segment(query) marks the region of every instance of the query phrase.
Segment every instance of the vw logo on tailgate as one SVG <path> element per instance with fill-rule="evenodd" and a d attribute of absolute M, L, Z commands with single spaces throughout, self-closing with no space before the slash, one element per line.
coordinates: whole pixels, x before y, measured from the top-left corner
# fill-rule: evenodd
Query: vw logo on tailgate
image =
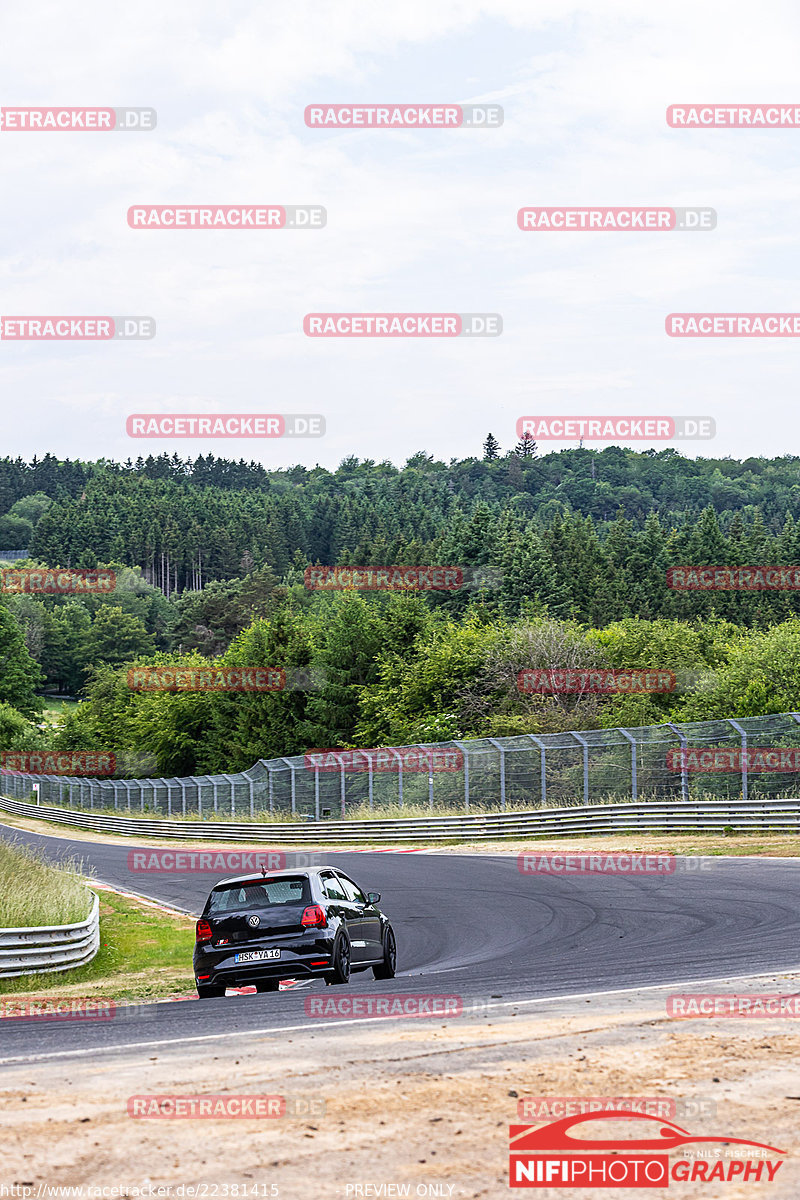
<path fill-rule="evenodd" d="M 257 927 L 260 923 L 260 917 L 257 915 L 251 915 L 248 919 L 248 924 L 252 927 Z"/>

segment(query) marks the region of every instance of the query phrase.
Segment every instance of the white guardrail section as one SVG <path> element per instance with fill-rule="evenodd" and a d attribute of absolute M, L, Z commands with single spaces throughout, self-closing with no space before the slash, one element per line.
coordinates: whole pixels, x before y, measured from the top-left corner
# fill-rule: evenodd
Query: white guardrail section
<path fill-rule="evenodd" d="M 320 822 L 313 823 L 180 821 L 118 817 L 36 805 L 0 797 L 0 809 L 19 816 L 132 837 L 153 837 L 188 841 L 244 841 L 263 844 L 292 843 L 315 845 L 398 843 L 413 841 L 473 841 L 576 834 L 690 830 L 785 831 L 800 832 L 800 800 L 724 801 L 672 801 L 599 805 L 475 815 L 460 814 L 444 817 Z"/>
<path fill-rule="evenodd" d="M 93 892 L 92 911 L 87 919 L 79 923 L 48 927 L 0 928 L 0 978 L 16 977 L 31 974 L 50 973 L 78 967 L 90 962 L 98 952 L 100 944 L 99 921 L 99 899 Z"/>

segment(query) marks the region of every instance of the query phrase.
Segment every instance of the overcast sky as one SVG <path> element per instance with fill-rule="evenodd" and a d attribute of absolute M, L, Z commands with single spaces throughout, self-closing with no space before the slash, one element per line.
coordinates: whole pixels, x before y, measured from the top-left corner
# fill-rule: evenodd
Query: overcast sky
<path fill-rule="evenodd" d="M 159 125 L 150 133 L 0 133 L 1 315 L 149 315 L 158 325 L 153 341 L 89 344 L 0 341 L 4 454 L 126 458 L 161 451 L 254 458 L 269 466 L 336 464 L 347 454 L 401 462 L 421 448 L 443 459 L 477 454 L 488 431 L 508 450 L 522 414 L 710 414 L 719 431 L 713 442 L 682 444 L 687 452 L 740 457 L 800 452 L 796 362 L 799 339 L 672 339 L 664 331 L 669 311 L 800 311 L 797 271 L 800 130 L 669 129 L 666 106 L 684 102 L 800 102 L 800 9 L 790 1 L 643 4 L 640 0 L 537 0 L 263 3 L 149 2 L 114 6 L 89 0 L 79 6 L 33 2 L 4 8 L 0 33 L 0 105 L 152 105 Z M 523 205 L 711 205 L 719 217 L 714 232 L 522 233 L 515 218 Z M 129 439 L 124 420 L 133 412 L 321 413 L 328 433 L 316 441 Z M 303 124 L 308 103 L 499 102 L 506 115 L 501 129 L 317 130 Z M 305 313 L 320 312 L 500 312 L 505 326 L 501 337 L 442 339 L 311 339 L 302 332 Z M 322 231 L 132 230 L 126 221 L 129 205 L 168 204 L 321 204 L 329 216 Z"/>

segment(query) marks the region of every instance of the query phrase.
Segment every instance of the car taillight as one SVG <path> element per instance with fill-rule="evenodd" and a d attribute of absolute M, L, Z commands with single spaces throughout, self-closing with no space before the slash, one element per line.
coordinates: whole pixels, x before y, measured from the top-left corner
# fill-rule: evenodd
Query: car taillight
<path fill-rule="evenodd" d="M 301 925 L 306 928 L 318 927 L 321 928 L 327 926 L 326 915 L 322 907 L 318 905 L 312 905 L 305 908 L 301 920 Z"/>
<path fill-rule="evenodd" d="M 204 920 L 198 920 L 196 926 L 196 943 L 211 941 L 213 934 L 210 924 Z"/>

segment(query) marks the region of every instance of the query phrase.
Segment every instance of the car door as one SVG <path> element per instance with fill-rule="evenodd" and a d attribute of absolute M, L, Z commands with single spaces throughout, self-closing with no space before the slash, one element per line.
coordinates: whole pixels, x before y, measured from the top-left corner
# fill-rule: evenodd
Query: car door
<path fill-rule="evenodd" d="M 364 961 L 374 961 L 383 958 L 382 931 L 379 911 L 374 905 L 370 904 L 366 896 L 354 882 L 340 871 L 336 871 L 349 901 L 354 904 L 360 915 L 360 936 L 363 940 L 365 945 Z"/>
<path fill-rule="evenodd" d="M 351 944 L 351 963 L 356 964 L 362 962 L 368 957 L 361 927 L 361 911 L 353 900 L 348 899 L 342 882 L 334 871 L 321 873 L 320 879 L 327 906 L 330 913 L 339 917 L 344 921 Z"/>

